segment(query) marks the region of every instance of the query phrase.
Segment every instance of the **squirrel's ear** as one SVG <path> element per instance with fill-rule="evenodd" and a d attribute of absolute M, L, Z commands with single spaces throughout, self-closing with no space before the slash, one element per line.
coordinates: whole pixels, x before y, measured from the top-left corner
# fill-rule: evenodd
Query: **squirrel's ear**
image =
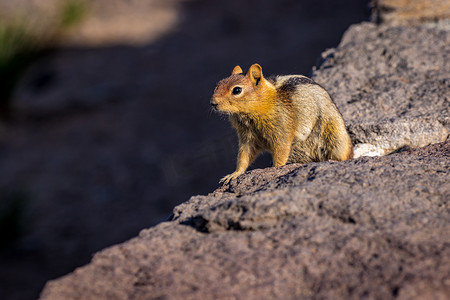
<path fill-rule="evenodd" d="M 236 66 L 235 66 L 232 72 L 232 75 L 236 74 L 240 74 L 243 73 L 243 72 L 240 66 L 238 65 Z"/>
<path fill-rule="evenodd" d="M 248 71 L 247 77 L 248 76 L 249 77 L 251 81 L 254 85 L 258 85 L 260 81 L 263 77 L 262 70 L 261 66 L 258 64 L 253 64 Z"/>

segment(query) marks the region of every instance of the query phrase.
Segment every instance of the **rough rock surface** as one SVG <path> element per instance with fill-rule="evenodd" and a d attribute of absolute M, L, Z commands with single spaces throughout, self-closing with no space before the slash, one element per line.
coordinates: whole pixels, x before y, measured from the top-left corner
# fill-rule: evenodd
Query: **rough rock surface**
<path fill-rule="evenodd" d="M 207 196 L 198 196 L 175 208 L 172 220 L 142 231 L 139 237 L 97 253 L 90 264 L 61 279 L 49 282 L 42 294 L 42 299 L 290 299 L 447 299 L 450 295 L 450 184 L 450 142 L 446 142 L 383 157 L 363 158 L 342 162 L 329 162 L 295 165 L 254 171 Z"/>
<path fill-rule="evenodd" d="M 345 34 L 339 47 L 325 52 L 319 68 L 313 72 L 313 78 L 330 92 L 347 122 L 358 155 L 388 155 L 380 157 L 363 157 L 343 162 L 324 162 L 251 171 L 206 196 L 196 196 L 175 208 L 171 220 L 142 231 L 139 237 L 97 253 L 91 263 L 60 279 L 49 282 L 41 295 L 42 299 L 216 299 L 450 299 L 450 144 L 447 140 L 450 122 L 449 109 L 450 84 L 449 79 L 450 28 L 443 22 L 419 24 L 408 27 L 395 27 L 393 23 L 379 25 L 364 23 L 352 26 Z"/>
<path fill-rule="evenodd" d="M 236 145 L 235 135 L 229 123 L 210 113 L 209 99 L 217 82 L 228 74 L 237 63 L 247 67 L 257 61 L 271 74 L 294 73 L 308 74 L 322 50 L 337 44 L 347 27 L 368 17 L 367 2 L 359 0 L 328 1 L 268 0 L 247 1 L 237 0 L 196 1 L 172 0 L 86 0 L 92 4 L 92 12 L 71 39 L 78 47 L 61 48 L 46 55 L 29 69 L 14 94 L 12 121 L 0 122 L 0 232 L 16 233 L 5 249 L 0 249 L 0 299 L 16 300 L 36 299 L 46 281 L 61 276 L 90 261 L 93 253 L 136 236 L 139 231 L 167 219 L 173 208 L 193 195 L 209 193 L 217 187 L 218 180 L 234 168 Z M 0 22 L 6 6 L 16 10 L 22 3 L 48 7 L 60 0 L 0 0 Z M 2 226 L 3 215 L 10 216 L 16 210 L 13 226 Z M 260 160 L 254 166 L 267 166 L 271 163 Z M 33 18 L 40 14 L 32 8 Z M 150 22 L 155 28 L 148 32 Z"/>
<path fill-rule="evenodd" d="M 429 144 L 445 141 L 449 135 L 450 123 L 450 27 L 446 28 L 433 23 L 407 27 L 399 27 L 369 23 L 362 23 L 350 27 L 346 32 L 338 48 L 328 50 L 322 54 L 324 61 L 319 68 L 313 72 L 313 78 L 328 89 L 347 123 L 352 140 L 355 145 L 355 153 L 358 157 L 363 154 L 384 155 L 405 147 L 422 147 Z"/>
<path fill-rule="evenodd" d="M 348 24 L 353 23 L 365 1 L 259 1 L 257 6 L 251 1 L 157 1 L 94 0 L 94 16 L 81 31 L 95 34 L 84 38 L 95 42 L 108 43 L 129 34 L 128 44 L 144 44 L 143 35 L 152 43 L 137 47 L 122 46 L 89 48 L 74 37 L 80 48 L 60 50 L 46 57 L 32 68 L 17 91 L 15 102 L 19 114 L 16 123 L 0 124 L 0 191 L 24 191 L 29 201 L 23 216 L 24 232 L 8 251 L 0 253 L 0 299 L 32 299 L 45 281 L 88 261 L 91 252 L 135 235 L 138 230 L 159 221 L 177 203 L 190 195 L 213 190 L 218 178 L 233 169 L 235 141 L 227 123 L 208 115 L 208 99 L 215 83 L 235 64 L 261 63 L 269 74 L 308 72 L 318 52 L 334 44 Z M 63 279 L 49 284 L 43 294 L 44 298 L 108 298 L 145 298 L 162 295 L 175 296 L 191 289 L 197 294 L 221 295 L 250 287 L 243 295 L 250 295 L 256 288 L 267 292 L 267 297 L 282 294 L 277 288 L 282 286 L 293 295 L 372 295 L 401 295 L 405 298 L 440 296 L 447 294 L 448 252 L 447 201 L 440 212 L 430 199 L 448 199 L 446 172 L 433 165 L 441 154 L 414 153 L 410 159 L 397 155 L 380 158 L 355 160 L 361 178 L 345 173 L 332 190 L 320 192 L 345 163 L 331 164 L 327 163 L 253 171 L 250 176 L 240 178 L 228 191 L 219 190 L 212 197 L 213 203 L 199 196 L 174 211 L 174 220 L 142 232 L 142 237 L 98 254 L 92 264 Z M 441 141 L 448 130 L 448 20 L 409 27 L 366 24 L 353 26 L 345 36 L 339 48 L 325 52 L 324 62 L 313 76 L 333 94 L 348 123 L 353 139 L 363 153 L 382 154 Z M 412 187 L 394 189 L 393 184 L 371 183 L 370 163 L 375 163 L 381 178 Z M 384 212 L 377 206 L 373 227 L 366 206 L 375 205 L 377 197 L 392 199 Z M 270 195 L 284 197 L 283 192 L 272 188 L 288 189 L 297 181 L 309 191 L 304 197 L 300 187 L 284 200 L 275 201 Z M 252 202 L 248 193 L 261 191 L 262 202 Z M 387 216 L 399 215 L 399 229 L 389 227 L 395 220 Z M 417 219 L 428 204 L 431 209 L 423 214 L 437 218 Z M 365 197 L 356 201 L 352 194 L 351 186 Z M 103 24 L 112 29 L 101 40 Z M 259 258 L 252 257 L 254 248 L 264 251 Z M 357 256 L 374 250 L 374 258 Z M 135 17 L 127 18 L 124 13 L 137 11 Z M 150 36 L 148 23 L 157 24 Z M 328 266 L 339 273 L 323 273 Z M 367 291 L 363 290 L 369 281 L 375 284 Z M 319 187 L 308 187 L 316 181 L 323 184 Z M 363 193 L 360 183 L 371 189 Z M 339 275 L 346 279 L 342 289 Z M 437 178 L 438 187 L 428 181 Z M 310 216 L 305 204 L 312 205 Z M 175 14 L 179 23 L 173 27 Z M 422 201 L 416 204 L 416 193 Z M 287 264 L 276 267 L 276 261 Z"/>

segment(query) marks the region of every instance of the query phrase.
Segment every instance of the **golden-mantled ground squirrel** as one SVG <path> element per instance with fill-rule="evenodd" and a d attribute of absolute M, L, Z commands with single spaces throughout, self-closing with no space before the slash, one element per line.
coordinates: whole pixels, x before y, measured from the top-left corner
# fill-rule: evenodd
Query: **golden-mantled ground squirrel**
<path fill-rule="evenodd" d="M 236 171 L 222 178 L 221 182 L 226 183 L 243 173 L 259 154 L 264 150 L 270 152 L 273 157 L 273 167 L 281 166 L 287 163 L 305 163 L 332 160 L 342 161 L 353 157 L 353 148 L 342 117 L 326 90 L 309 78 L 299 75 L 288 75 L 263 78 L 261 65 L 253 64 L 245 75 L 239 66 L 235 67 L 231 76 L 220 81 L 215 89 L 211 102 L 214 109 L 228 115 L 231 123 L 236 130 L 239 140 L 239 150 Z"/>

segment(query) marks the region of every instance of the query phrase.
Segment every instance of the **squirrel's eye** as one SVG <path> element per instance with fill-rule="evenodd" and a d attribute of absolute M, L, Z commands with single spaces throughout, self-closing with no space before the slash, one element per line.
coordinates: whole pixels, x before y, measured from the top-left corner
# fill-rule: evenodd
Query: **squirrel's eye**
<path fill-rule="evenodd" d="M 234 87 L 232 91 L 233 96 L 234 95 L 237 95 L 241 93 L 242 92 L 242 88 L 240 87 Z"/>

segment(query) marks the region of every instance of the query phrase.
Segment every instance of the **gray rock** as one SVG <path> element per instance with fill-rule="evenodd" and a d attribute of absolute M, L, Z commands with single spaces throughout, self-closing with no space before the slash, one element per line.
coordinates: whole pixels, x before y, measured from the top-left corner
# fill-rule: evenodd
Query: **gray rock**
<path fill-rule="evenodd" d="M 401 25 L 416 24 L 428 21 L 434 21 L 442 19 L 450 19 L 450 3 L 446 0 L 435 0 L 431 1 L 425 0 L 411 0 L 407 1 L 399 0 L 378 0 L 371 3 L 375 7 L 372 11 L 372 17 L 374 20 L 381 21 L 384 23 L 388 23 L 392 25 Z"/>
<path fill-rule="evenodd" d="M 354 154 L 355 158 L 362 156 L 376 156 L 385 155 L 397 151 L 406 147 L 416 148 L 446 140 L 448 136 L 448 131 L 444 125 L 435 119 L 431 118 L 397 118 L 392 121 L 388 120 L 384 120 L 377 123 L 352 123 L 348 125 L 348 130 L 354 144 Z"/>
<path fill-rule="evenodd" d="M 450 185 L 450 141 L 446 141 L 450 124 L 449 105 L 449 32 L 446 26 L 426 24 L 409 27 L 396 27 L 364 23 L 350 27 L 338 48 L 326 51 L 320 69 L 313 71 L 313 78 L 330 92 L 348 124 L 358 155 L 371 154 L 386 155 L 379 157 L 363 157 L 343 162 L 323 162 L 250 171 L 206 196 L 196 196 L 176 207 L 170 220 L 141 232 L 139 237 L 96 253 L 91 263 L 62 278 L 48 282 L 41 295 L 43 299 L 344 299 L 448 299 L 450 295 Z"/>
<path fill-rule="evenodd" d="M 447 140 L 450 124 L 450 43 L 450 30 L 440 27 L 425 25 L 406 27 L 393 27 L 368 23 L 352 25 L 344 35 L 338 48 L 326 51 L 322 54 L 324 61 L 320 67 L 313 72 L 313 78 L 327 89 L 331 94 L 349 126 L 349 131 L 355 146 L 355 156 L 370 154 L 384 155 L 406 146 L 419 147 Z"/>
<path fill-rule="evenodd" d="M 174 206 L 198 194 L 205 194 L 214 190 L 220 178 L 233 170 L 236 157 L 236 137 L 229 123 L 210 113 L 210 98 L 217 82 L 228 74 L 237 63 L 246 67 L 255 62 L 261 63 L 268 74 L 308 73 L 318 54 L 329 45 L 335 45 L 349 25 L 367 17 L 366 2 L 358 0 L 342 0 L 329 5 L 329 1 L 285 1 L 259 0 L 257 6 L 253 1 L 230 0 L 203 1 L 167 0 L 130 1 L 126 0 L 85 0 L 93 4 L 85 22 L 69 33 L 70 42 L 62 41 L 62 47 L 49 52 L 28 70 L 17 87 L 12 102 L 11 122 L 0 122 L 0 202 L 6 192 L 19 192 L 28 195 L 23 217 L 20 222 L 24 230 L 6 250 L 0 250 L 0 299 L 16 300 L 35 299 L 47 280 L 61 276 L 90 261 L 92 254 L 108 246 L 130 239 L 141 230 L 167 219 Z M 59 0 L 0 0 L 0 15 L 7 13 L 5 5 L 15 10 L 22 4 L 52 9 L 52 4 L 66 2 Z M 256 164 L 267 166 L 271 164 L 262 156 Z M 31 8 L 33 19 L 39 15 L 35 8 Z M 176 24 L 169 22 L 175 16 Z"/>
<path fill-rule="evenodd" d="M 395 299 L 446 299 L 450 294 L 450 211 L 448 202 L 450 198 L 450 141 L 383 157 L 363 158 L 342 162 L 327 162 L 288 166 L 252 171 L 207 196 L 198 196 L 175 208 L 172 220 L 142 231 L 139 237 L 96 254 L 91 263 L 58 280 L 49 282 L 42 294 L 42 299 L 314 299 Z"/>

